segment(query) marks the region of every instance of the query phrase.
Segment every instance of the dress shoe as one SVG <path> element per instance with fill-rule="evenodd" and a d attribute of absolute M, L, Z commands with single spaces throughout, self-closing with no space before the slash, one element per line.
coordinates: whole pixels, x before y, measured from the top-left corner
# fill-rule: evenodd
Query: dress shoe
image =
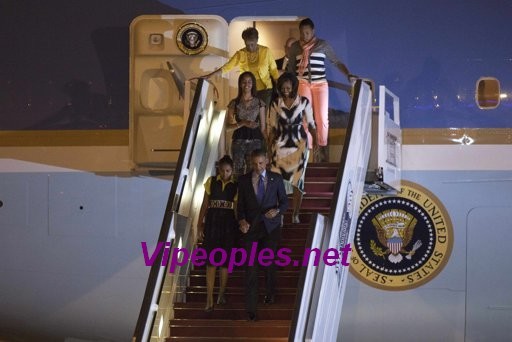
<path fill-rule="evenodd" d="M 250 321 L 256 321 L 257 319 L 256 314 L 252 312 L 248 312 L 247 320 Z"/>
<path fill-rule="evenodd" d="M 219 294 L 217 301 L 217 304 L 220 305 L 225 305 L 227 302 L 225 297 L 224 294 Z"/>
<path fill-rule="evenodd" d="M 264 304 L 273 304 L 275 303 L 275 299 L 274 295 L 266 295 L 264 298 Z"/>

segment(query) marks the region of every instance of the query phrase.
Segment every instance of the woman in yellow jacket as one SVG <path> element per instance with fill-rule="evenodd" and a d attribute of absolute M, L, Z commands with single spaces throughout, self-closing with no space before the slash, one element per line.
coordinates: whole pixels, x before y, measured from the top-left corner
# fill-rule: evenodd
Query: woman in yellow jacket
<path fill-rule="evenodd" d="M 238 50 L 229 60 L 226 64 L 203 77 L 208 78 L 219 72 L 225 73 L 238 66 L 241 73 L 248 71 L 254 75 L 256 79 L 257 96 L 264 101 L 268 110 L 272 95 L 272 81 L 271 76 L 275 81 L 279 76 L 275 60 L 269 48 L 258 44 L 258 32 L 256 28 L 251 27 L 246 29 L 242 33 L 242 38 L 245 44 L 245 48 Z"/>

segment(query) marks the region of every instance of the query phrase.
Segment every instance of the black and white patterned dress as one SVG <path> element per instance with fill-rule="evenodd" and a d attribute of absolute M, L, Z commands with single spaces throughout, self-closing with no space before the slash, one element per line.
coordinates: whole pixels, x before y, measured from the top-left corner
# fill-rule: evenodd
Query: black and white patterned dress
<path fill-rule="evenodd" d="M 269 129 L 274 139 L 272 146 L 272 153 L 271 170 L 281 174 L 284 180 L 287 193 L 293 193 L 293 187 L 297 188 L 302 192 L 304 188 L 304 179 L 305 171 L 309 154 L 307 134 L 304 125 L 309 123 L 314 126 L 313 112 L 309 100 L 305 97 L 297 96 L 291 106 L 287 107 L 280 96 L 272 102 L 270 110 L 268 123 Z"/>

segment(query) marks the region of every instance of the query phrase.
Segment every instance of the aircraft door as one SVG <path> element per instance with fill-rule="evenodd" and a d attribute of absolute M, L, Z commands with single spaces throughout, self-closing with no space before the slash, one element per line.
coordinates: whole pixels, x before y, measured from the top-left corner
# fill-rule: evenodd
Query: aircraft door
<path fill-rule="evenodd" d="M 178 158 L 187 122 L 196 82 L 188 80 L 211 72 L 226 61 L 227 54 L 227 23 L 222 17 L 211 15 L 143 15 L 134 19 L 130 26 L 130 111 L 130 147 L 131 159 L 136 169 L 145 167 L 156 168 L 172 168 Z M 224 94 L 224 82 L 215 83 L 219 94 Z M 224 105 L 221 98 L 219 105 Z"/>

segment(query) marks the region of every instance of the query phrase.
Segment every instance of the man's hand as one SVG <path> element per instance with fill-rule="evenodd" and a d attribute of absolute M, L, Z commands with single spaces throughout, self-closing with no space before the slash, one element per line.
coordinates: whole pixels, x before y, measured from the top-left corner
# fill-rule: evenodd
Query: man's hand
<path fill-rule="evenodd" d="M 269 219 L 271 219 L 277 216 L 280 212 L 280 210 L 278 209 L 272 209 L 270 210 L 265 213 L 265 217 Z"/>
<path fill-rule="evenodd" d="M 244 219 L 243 219 L 239 221 L 239 228 L 241 232 L 245 234 L 249 231 L 250 227 L 250 224 Z"/>

